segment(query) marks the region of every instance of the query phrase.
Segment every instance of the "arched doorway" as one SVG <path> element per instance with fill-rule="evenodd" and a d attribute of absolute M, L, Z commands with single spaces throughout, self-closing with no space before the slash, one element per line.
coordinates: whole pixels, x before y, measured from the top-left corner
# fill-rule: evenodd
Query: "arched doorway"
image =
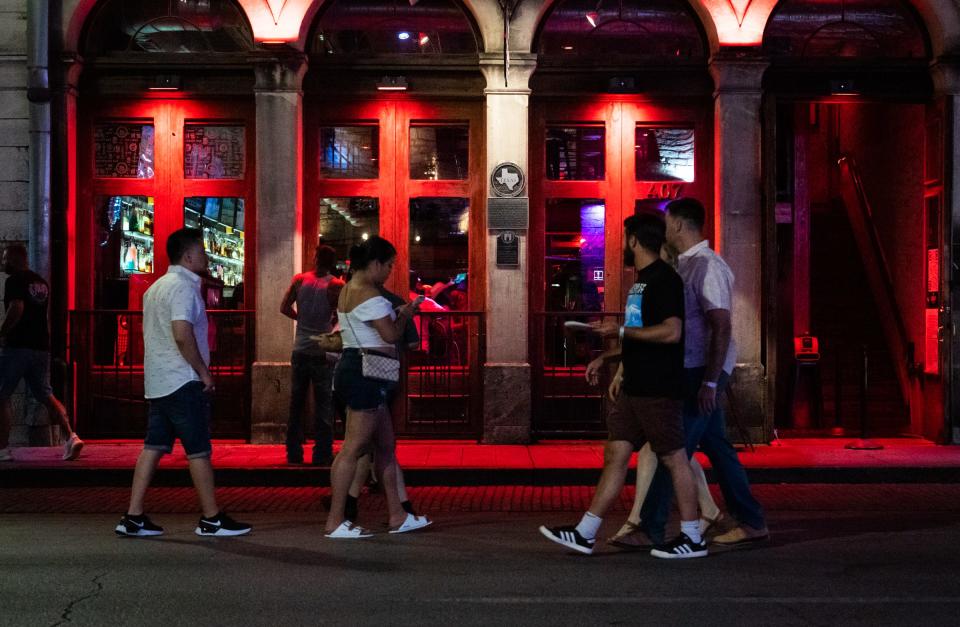
<path fill-rule="evenodd" d="M 212 428 L 215 437 L 247 437 L 249 433 L 249 367 L 252 356 L 252 315 L 244 309 L 254 301 L 255 230 L 253 76 L 247 59 L 254 47 L 250 28 L 240 7 L 230 0 L 187 2 L 106 0 L 91 13 L 83 35 L 84 68 L 80 79 L 76 136 L 78 190 L 75 214 L 67 219 L 75 235 L 70 279 L 76 305 L 71 314 L 70 356 L 73 370 L 77 420 L 90 437 L 129 437 L 141 435 L 144 414 L 141 315 L 143 293 L 167 268 L 164 242 L 171 232 L 186 226 L 202 229 L 211 266 L 202 286 L 211 314 L 211 367 L 218 380 L 219 401 L 215 405 Z"/>
<path fill-rule="evenodd" d="M 405 297 L 419 291 L 430 299 L 417 320 L 421 344 L 410 352 L 406 379 L 393 412 L 397 435 L 424 437 L 478 437 L 482 427 L 481 397 L 482 327 L 486 288 L 483 195 L 483 81 L 478 68 L 479 35 L 463 6 L 450 0 L 425 0 L 415 3 L 372 0 L 340 1 L 324 6 L 311 35 L 310 70 L 305 80 L 304 259 L 309 259 L 318 242 L 334 246 L 344 272 L 350 246 L 373 234 L 381 235 L 395 244 L 400 254 L 388 289 Z"/>
<path fill-rule="evenodd" d="M 536 41 L 538 68 L 531 82 L 534 95 L 531 123 L 531 218 L 530 243 L 531 363 L 534 374 L 534 430 L 541 436 L 597 435 L 604 431 L 605 384 L 593 389 L 584 382 L 583 369 L 602 346 L 564 325 L 618 315 L 633 277 L 622 268 L 622 220 L 636 212 L 661 211 L 666 201 L 681 195 L 696 196 L 711 208 L 713 180 L 711 82 L 706 70 L 707 44 L 701 25 L 683 0 L 634 0 L 601 2 L 569 0 L 556 3 L 541 25 Z"/>
<path fill-rule="evenodd" d="M 928 68 L 930 47 L 924 25 L 909 3 L 901 0 L 847 0 L 830 3 L 788 0 L 777 5 L 768 22 L 762 46 L 772 63 L 765 78 L 768 134 L 766 148 L 769 229 L 766 283 L 771 315 L 767 322 L 767 355 L 775 355 L 775 423 L 783 433 L 800 435 L 859 431 L 862 410 L 874 435 L 916 434 L 939 439 L 944 424 L 940 322 L 944 180 L 943 109 L 933 100 Z M 817 337 L 820 362 L 808 363 L 796 359 L 794 341 L 801 336 Z M 866 404 L 860 402 L 865 360 L 867 373 Z"/>

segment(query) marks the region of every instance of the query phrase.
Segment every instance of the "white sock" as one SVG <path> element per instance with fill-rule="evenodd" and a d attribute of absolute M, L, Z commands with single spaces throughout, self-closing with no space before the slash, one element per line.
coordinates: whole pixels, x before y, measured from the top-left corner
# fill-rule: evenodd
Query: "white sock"
<path fill-rule="evenodd" d="M 580 535 L 586 539 L 593 539 L 595 538 L 600 527 L 603 519 L 594 515 L 588 511 L 583 516 L 580 522 L 576 527 L 576 529 Z"/>
<path fill-rule="evenodd" d="M 700 529 L 699 520 L 695 520 L 691 521 L 681 521 L 681 530 L 693 543 L 700 543 L 702 540 Z"/>

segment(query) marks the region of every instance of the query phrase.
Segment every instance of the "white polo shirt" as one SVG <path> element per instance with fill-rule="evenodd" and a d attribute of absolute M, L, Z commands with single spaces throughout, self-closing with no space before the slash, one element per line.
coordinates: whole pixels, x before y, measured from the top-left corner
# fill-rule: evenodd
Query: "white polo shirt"
<path fill-rule="evenodd" d="M 192 381 L 199 381 L 199 376 L 181 354 L 173 335 L 172 322 L 179 320 L 191 323 L 198 347 L 204 363 L 209 364 L 208 324 L 205 306 L 200 294 L 201 277 L 180 265 L 171 265 L 166 273 L 145 292 L 143 310 L 144 361 L 145 399 L 155 399 L 170 395 L 184 385 Z"/>
<path fill-rule="evenodd" d="M 734 276 L 726 262 L 710 248 L 707 240 L 704 240 L 679 255 L 677 270 L 684 282 L 685 302 L 684 332 L 685 336 L 684 368 L 698 368 L 706 365 L 709 346 L 710 332 L 705 315 L 708 310 L 723 309 L 732 312 L 732 304 Z M 729 375 L 733 371 L 736 361 L 736 346 L 732 336 L 723 365 L 723 371 Z"/>

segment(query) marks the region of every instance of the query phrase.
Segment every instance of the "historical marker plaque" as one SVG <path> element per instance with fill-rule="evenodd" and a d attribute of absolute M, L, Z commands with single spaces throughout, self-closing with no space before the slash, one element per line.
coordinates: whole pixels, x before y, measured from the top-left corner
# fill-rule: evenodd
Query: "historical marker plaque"
<path fill-rule="evenodd" d="M 487 200 L 487 228 L 491 230 L 526 230 L 528 226 L 529 202 L 528 197 L 514 198 L 492 197 Z"/>
<path fill-rule="evenodd" d="M 503 267 L 518 267 L 520 259 L 519 248 L 520 236 L 513 231 L 508 230 L 498 234 L 496 244 L 496 265 Z"/>

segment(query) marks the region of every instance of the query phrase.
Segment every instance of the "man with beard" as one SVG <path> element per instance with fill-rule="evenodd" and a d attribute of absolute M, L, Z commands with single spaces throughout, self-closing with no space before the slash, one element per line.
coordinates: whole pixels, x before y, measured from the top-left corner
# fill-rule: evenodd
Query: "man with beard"
<path fill-rule="evenodd" d="M 610 321 L 594 325 L 594 332 L 605 338 L 619 337 L 621 364 L 609 390 L 616 404 L 607 419 L 608 437 L 604 453 L 604 468 L 590 507 L 576 526 L 540 527 L 541 533 L 550 540 L 584 554 L 592 554 L 603 516 L 617 498 L 623 486 L 631 454 L 648 442 L 662 464 L 671 473 L 681 515 L 681 534 L 671 542 L 654 548 L 650 555 L 668 559 L 682 559 L 707 556 L 707 548 L 700 535 L 695 482 L 686 456 L 680 397 L 683 371 L 683 335 L 684 301 L 683 284 L 678 274 L 659 257 L 665 236 L 665 225 L 657 215 L 640 215 L 627 218 L 624 223 L 624 263 L 637 269 L 636 282 L 629 291 L 624 327 Z"/>

